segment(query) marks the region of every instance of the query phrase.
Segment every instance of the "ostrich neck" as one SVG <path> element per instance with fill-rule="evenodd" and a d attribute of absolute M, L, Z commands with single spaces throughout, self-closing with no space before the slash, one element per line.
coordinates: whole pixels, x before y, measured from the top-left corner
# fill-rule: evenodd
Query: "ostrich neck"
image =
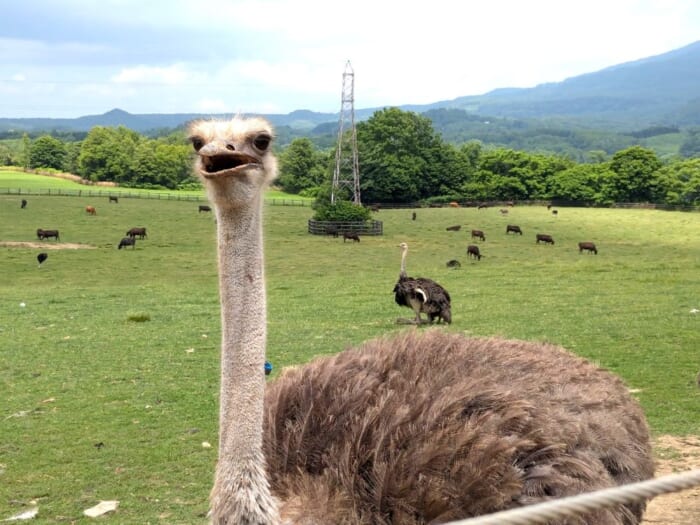
<path fill-rule="evenodd" d="M 404 248 L 402 252 L 401 262 L 400 275 L 402 277 L 406 277 L 407 275 L 406 270 L 406 266 L 407 248 Z"/>
<path fill-rule="evenodd" d="M 269 492 L 262 447 L 263 407 L 265 385 L 264 368 L 266 340 L 266 305 L 263 263 L 263 245 L 260 200 L 256 199 L 245 207 L 217 209 L 218 256 L 222 331 L 219 458 L 217 466 L 214 495 L 229 502 L 231 509 L 225 511 L 229 518 L 233 515 L 244 523 L 274 523 L 277 510 Z M 266 518 L 259 517 L 266 512 Z"/>

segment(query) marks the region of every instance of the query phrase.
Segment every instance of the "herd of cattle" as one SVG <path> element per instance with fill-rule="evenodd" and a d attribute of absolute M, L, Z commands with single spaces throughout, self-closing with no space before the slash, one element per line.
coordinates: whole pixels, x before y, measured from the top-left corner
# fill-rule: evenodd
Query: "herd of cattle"
<path fill-rule="evenodd" d="M 146 227 L 132 227 L 126 232 L 124 237 L 118 242 L 118 250 L 131 246 L 135 250 L 137 236 L 140 240 L 147 239 L 147 231 Z M 59 229 L 48 229 L 38 228 L 36 231 L 37 238 L 40 240 L 47 240 L 54 239 L 59 242 L 60 238 Z M 95 206 L 90 205 L 85 207 L 85 214 L 92 216 L 97 216 L 97 211 Z M 199 205 L 198 212 L 212 212 L 211 207 L 207 205 Z M 108 196 L 108 203 L 118 203 L 118 196 Z M 42 252 L 39 256 L 39 264 L 43 263 L 48 256 Z M 25 209 L 28 203 L 26 199 L 21 199 L 21 209 Z"/>
<path fill-rule="evenodd" d="M 595 243 L 591 241 L 582 241 L 578 243 L 578 250 L 580 254 L 584 252 L 597 255 L 598 251 Z M 468 244 L 466 252 L 468 258 L 473 258 L 480 261 L 482 256 L 479 246 L 475 244 Z M 536 233 L 535 238 L 535 244 L 541 244 L 539 243 L 554 245 L 555 241 L 552 235 L 543 233 Z M 520 226 L 515 224 L 506 224 L 505 234 L 524 235 Z M 471 239 L 477 239 L 483 242 L 486 241 L 485 233 L 481 230 L 477 229 L 471 229 Z M 446 228 L 447 231 L 460 231 L 461 225 L 454 225 Z M 508 215 L 508 209 L 500 209 L 501 215 Z M 453 260 L 447 263 L 448 267 L 456 267 Z M 558 210 L 551 210 L 554 216 L 558 215 Z M 488 207 L 481 205 L 478 209 Z M 548 210 L 552 208 L 548 205 Z M 415 212 L 413 218 L 415 221 Z"/>

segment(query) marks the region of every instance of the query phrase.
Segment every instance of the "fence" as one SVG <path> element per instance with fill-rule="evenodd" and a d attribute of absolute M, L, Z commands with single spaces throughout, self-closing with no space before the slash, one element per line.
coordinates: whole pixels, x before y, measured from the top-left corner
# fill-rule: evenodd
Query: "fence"
<path fill-rule="evenodd" d="M 82 197 L 100 197 L 105 198 L 109 197 L 166 200 L 189 201 L 194 201 L 205 202 L 208 200 L 204 194 L 193 194 L 177 192 L 138 192 L 106 190 L 88 189 L 34 189 L 0 188 L 0 194 L 24 196 L 59 196 Z M 265 203 L 278 206 L 310 206 L 312 201 L 301 199 L 273 198 L 271 199 L 265 199 Z"/>
<path fill-rule="evenodd" d="M 362 235 L 378 236 L 383 234 L 383 221 L 318 221 L 310 219 L 308 222 L 308 233 L 316 235 L 342 235 L 350 232 Z"/>

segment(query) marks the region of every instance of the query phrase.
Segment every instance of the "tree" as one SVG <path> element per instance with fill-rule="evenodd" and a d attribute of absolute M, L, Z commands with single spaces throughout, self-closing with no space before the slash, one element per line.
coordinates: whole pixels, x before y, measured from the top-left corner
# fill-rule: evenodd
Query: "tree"
<path fill-rule="evenodd" d="M 386 108 L 373 114 L 371 118 L 357 125 L 357 137 L 361 178 L 361 190 L 363 200 L 369 202 L 411 202 L 438 194 L 441 182 L 445 173 L 445 152 L 442 141 L 433 129 L 430 120 L 415 113 L 403 111 L 397 108 Z"/>
<path fill-rule="evenodd" d="M 278 184 L 285 192 L 296 194 L 312 188 L 318 188 L 329 176 L 323 154 L 317 151 L 312 141 L 307 138 L 299 138 L 293 140 L 279 155 L 279 174 Z"/>
<path fill-rule="evenodd" d="M 574 202 L 602 204 L 600 190 L 602 181 L 612 176 L 607 167 L 607 164 L 578 164 L 559 172 L 558 172 L 548 179 L 549 193 L 550 198 L 554 199 Z"/>
<path fill-rule="evenodd" d="M 83 142 L 78 160 L 80 175 L 90 180 L 97 181 L 129 182 L 130 178 L 130 168 L 136 147 L 141 138 L 137 133 L 124 127 L 112 128 L 97 126 L 91 129 Z"/>
<path fill-rule="evenodd" d="M 663 167 L 659 171 L 659 187 L 663 189 L 663 201 L 668 204 L 687 205 L 700 205 L 700 158 L 695 158 L 677 161 Z"/>
<path fill-rule="evenodd" d="M 37 138 L 31 145 L 29 151 L 29 167 L 33 169 L 36 168 L 50 168 L 58 170 L 63 169 L 63 164 L 66 152 L 63 142 L 49 135 L 44 135 Z"/>
<path fill-rule="evenodd" d="M 176 188 L 178 184 L 189 177 L 190 167 L 190 148 L 182 144 L 171 144 L 166 141 L 145 139 L 136 145 L 133 160 L 130 165 L 130 178 L 124 182 L 129 185 L 141 187 L 160 187 L 172 189 Z"/>
<path fill-rule="evenodd" d="M 617 152 L 610 161 L 610 169 L 614 176 L 608 179 L 604 189 L 609 199 L 618 202 L 652 202 L 657 192 L 657 172 L 662 164 L 654 152 L 655 151 L 638 146 L 634 146 Z"/>

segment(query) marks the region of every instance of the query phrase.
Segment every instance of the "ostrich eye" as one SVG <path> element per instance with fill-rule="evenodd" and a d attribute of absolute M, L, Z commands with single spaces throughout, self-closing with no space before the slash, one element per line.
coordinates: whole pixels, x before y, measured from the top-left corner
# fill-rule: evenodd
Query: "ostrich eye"
<path fill-rule="evenodd" d="M 265 151 L 269 146 L 271 142 L 272 137 L 266 134 L 260 134 L 254 139 L 253 143 L 255 147 L 261 151 Z"/>
<path fill-rule="evenodd" d="M 191 141 L 195 151 L 199 151 L 204 145 L 204 142 L 202 138 L 195 136 L 194 137 L 190 137 L 190 141 Z"/>

